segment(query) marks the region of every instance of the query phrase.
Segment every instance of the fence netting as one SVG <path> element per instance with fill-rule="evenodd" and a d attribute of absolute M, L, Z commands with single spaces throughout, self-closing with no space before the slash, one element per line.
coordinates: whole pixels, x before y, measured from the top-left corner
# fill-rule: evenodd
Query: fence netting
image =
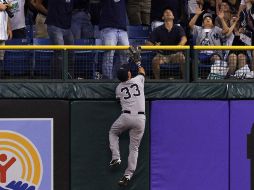
<path fill-rule="evenodd" d="M 116 72 L 122 64 L 130 64 L 130 66 L 133 76 L 137 75 L 137 66 L 129 60 L 129 54 L 127 50 L 105 50 L 73 49 L 44 49 L 46 48 L 38 49 L 39 48 L 32 50 L 16 50 L 11 49 L 3 50 L 4 52 L 3 60 L 1 62 L 1 69 L 0 78 L 3 79 L 77 79 L 84 80 L 88 79 L 101 80 L 105 79 L 108 80 L 113 80 L 117 79 Z M 187 73 L 186 66 L 188 63 L 187 55 L 187 50 L 142 50 L 141 54 L 142 60 L 142 65 L 145 69 L 147 79 L 180 80 L 186 80 L 185 75 Z"/>

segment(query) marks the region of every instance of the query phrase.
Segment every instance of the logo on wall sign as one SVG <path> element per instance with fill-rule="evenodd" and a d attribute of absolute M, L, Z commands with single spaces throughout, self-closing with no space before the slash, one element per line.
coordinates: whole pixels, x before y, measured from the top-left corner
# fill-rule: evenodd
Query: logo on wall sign
<path fill-rule="evenodd" d="M 34 145 L 29 139 L 22 135 L 16 132 L 10 131 L 0 130 L 0 190 L 34 190 L 38 189 L 41 182 L 43 171 L 41 157 L 37 149 Z"/>

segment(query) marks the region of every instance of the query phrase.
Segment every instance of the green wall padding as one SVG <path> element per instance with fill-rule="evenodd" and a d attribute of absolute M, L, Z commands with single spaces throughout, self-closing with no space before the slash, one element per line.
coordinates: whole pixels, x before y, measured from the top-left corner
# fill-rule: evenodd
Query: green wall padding
<path fill-rule="evenodd" d="M 84 80 L 78 80 L 84 82 L 50 82 L 46 83 L 36 82 L 32 82 L 6 83 L 0 83 L 0 97 L 3 98 L 48 98 L 53 99 L 90 100 L 100 99 L 101 100 L 108 100 L 112 101 L 115 100 L 115 89 L 118 83 L 95 83 L 97 82 L 88 83 Z M 145 82 L 145 90 L 146 100 L 163 99 L 226 99 L 230 97 L 235 98 L 254 98 L 254 93 L 248 93 L 250 92 L 254 92 L 254 83 L 247 84 L 241 83 L 243 85 L 235 85 L 235 83 L 229 84 L 231 83 L 159 83 Z M 241 89 L 241 93 L 239 95 L 237 89 Z"/>
<path fill-rule="evenodd" d="M 71 190 L 113 190 L 124 189 L 118 186 L 117 182 L 122 176 L 127 164 L 129 139 L 128 132 L 125 132 L 120 138 L 120 147 L 122 163 L 120 168 L 114 171 L 110 170 L 108 166 L 111 159 L 111 155 L 109 147 L 108 134 L 111 125 L 120 114 L 120 105 L 114 101 L 77 101 L 71 103 Z M 149 106 L 147 102 L 146 111 L 147 121 L 145 133 L 141 143 L 137 169 L 128 187 L 124 188 L 130 190 L 149 190 L 149 121 Z"/>

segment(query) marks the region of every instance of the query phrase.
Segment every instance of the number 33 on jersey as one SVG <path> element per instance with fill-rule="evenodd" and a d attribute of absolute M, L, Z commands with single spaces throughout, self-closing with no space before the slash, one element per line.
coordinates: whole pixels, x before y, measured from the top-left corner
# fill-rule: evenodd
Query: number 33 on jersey
<path fill-rule="evenodd" d="M 144 80 L 145 80 L 143 75 L 139 75 L 125 82 L 121 82 L 117 87 L 116 90 L 116 98 L 120 100 L 122 108 L 122 110 L 128 110 L 132 112 L 130 113 L 145 112 L 145 105 L 144 86 Z"/>

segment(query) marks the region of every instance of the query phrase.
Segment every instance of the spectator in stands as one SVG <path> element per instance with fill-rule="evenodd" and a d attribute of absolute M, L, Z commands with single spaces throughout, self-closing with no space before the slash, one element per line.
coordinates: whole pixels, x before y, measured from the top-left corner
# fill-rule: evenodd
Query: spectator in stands
<path fill-rule="evenodd" d="M 73 34 L 72 36 L 71 27 L 72 14 L 73 4 L 73 0 L 48 0 L 48 12 L 46 20 L 47 28 L 49 37 L 53 45 L 73 45 L 74 43 Z M 59 51 L 56 51 L 54 57 L 54 61 L 52 65 L 52 78 L 57 78 L 61 77 L 61 66 L 63 63 L 63 57 Z M 70 65 L 73 64 L 72 58 L 72 54 L 69 50 L 69 64 L 70 68 L 69 77 L 73 78 L 73 72 L 74 68 Z"/>
<path fill-rule="evenodd" d="M 170 9 L 166 8 L 163 12 L 163 16 L 164 24 L 158 27 L 152 32 L 150 37 L 147 43 L 147 45 L 185 45 L 187 41 L 186 35 L 183 28 L 181 26 L 174 24 L 173 19 L 174 21 L 174 16 L 172 11 Z M 183 75 L 183 66 L 185 62 L 185 57 L 183 53 L 179 52 L 175 53 L 175 51 L 161 51 L 157 53 L 157 54 L 153 59 L 152 63 L 153 67 L 153 72 L 155 79 L 160 79 L 160 66 L 161 64 L 174 63 L 179 63 L 180 65 L 181 71 Z"/>
<path fill-rule="evenodd" d="M 12 11 L 12 13 L 15 15 L 10 20 L 13 36 L 14 39 L 25 39 L 26 37 L 26 30 L 25 17 L 27 10 L 29 2 L 28 0 L 13 0 L 15 1 L 11 1 Z"/>
<path fill-rule="evenodd" d="M 2 0 L 0 0 L 0 45 L 5 45 L 5 41 L 12 38 L 12 32 L 10 24 L 8 21 L 8 16 L 6 12 L 7 6 L 5 3 L 4 5 Z M 3 74 L 3 65 L 4 55 L 4 51 L 0 50 L 0 74 L 1 78 Z"/>
<path fill-rule="evenodd" d="M 212 14 L 213 17 L 217 16 L 216 15 L 216 0 L 197 0 L 197 2 L 200 6 L 201 9 L 204 10 L 204 13 L 208 13 Z"/>
<path fill-rule="evenodd" d="M 239 8 L 240 4 L 240 1 L 242 0 L 216 0 L 216 12 L 218 13 L 220 10 L 222 6 L 222 3 L 225 2 L 229 4 L 230 6 L 231 12 L 237 12 Z"/>
<path fill-rule="evenodd" d="M 54 45 L 70 45 L 74 44 L 73 37 L 71 30 L 72 11 L 73 9 L 73 0 L 48 0 L 48 12 L 46 20 L 48 34 L 51 40 Z"/>
<path fill-rule="evenodd" d="M 239 69 L 243 68 L 247 63 L 247 51 L 229 51 L 227 61 L 228 59 L 228 66 L 229 68 L 228 73 L 229 77 L 230 75 L 234 75 L 236 70 Z M 238 18 L 236 14 L 235 16 L 233 16 L 230 22 L 231 27 L 230 27 L 228 32 L 226 35 L 228 39 L 226 45 L 229 46 L 243 46 L 245 45 L 240 38 L 239 25 Z"/>
<path fill-rule="evenodd" d="M 246 9 L 250 9 L 251 7 L 251 0 L 241 0 L 240 7 L 239 8 L 238 15 L 240 15 L 240 13 Z"/>
<path fill-rule="evenodd" d="M 151 26 L 152 30 L 157 27 L 164 24 L 163 20 L 162 19 L 162 14 L 166 7 L 171 7 L 170 9 L 172 10 L 174 17 L 174 23 L 178 23 L 179 25 L 183 10 L 185 10 L 185 4 L 187 7 L 187 3 L 185 3 L 185 0 L 151 0 L 151 16 L 150 20 L 151 22 Z M 183 14 L 187 15 L 186 12 Z"/>
<path fill-rule="evenodd" d="M 72 17 L 71 28 L 73 35 L 74 39 L 81 39 L 90 38 L 94 37 L 93 28 L 91 21 L 91 16 L 89 12 L 89 8 L 90 4 L 89 0 L 74 0 L 74 3 Z"/>
<path fill-rule="evenodd" d="M 230 26 L 231 14 L 231 4 L 230 6 L 229 2 L 225 1 L 222 1 L 221 5 L 220 3 L 220 8 L 219 10 L 223 11 L 224 15 L 224 19 L 228 27 Z M 215 20 L 215 26 L 220 27 L 218 28 L 222 28 L 223 27 L 219 17 L 217 16 Z"/>
<path fill-rule="evenodd" d="M 198 18 L 195 24 L 195 25 L 200 26 L 202 26 L 203 22 L 203 18 L 202 20 L 204 14 L 209 13 L 212 15 L 212 20 L 214 20 L 216 16 L 216 5 L 215 0 L 196 0 L 198 6 L 195 8 L 196 11 L 196 8 L 198 7 L 202 10 L 204 11 L 201 14 Z M 191 16 L 192 19 L 195 15 L 195 12 Z"/>
<path fill-rule="evenodd" d="M 252 7 L 252 5 L 250 1 L 248 2 L 246 2 L 248 6 L 245 7 L 240 13 L 239 24 L 240 22 L 240 33 L 241 33 L 246 36 L 246 38 L 247 40 L 249 36 L 249 42 L 246 41 L 245 43 L 249 45 L 251 45 L 253 40 L 251 40 L 252 33 L 254 32 L 254 16 L 251 15 L 254 13 L 254 7 Z"/>
<path fill-rule="evenodd" d="M 217 45 L 222 45 L 222 43 L 223 35 L 227 33 L 228 31 L 228 27 L 224 20 L 224 15 L 223 11 L 219 12 L 218 17 L 219 17 L 223 27 L 223 29 L 213 25 L 212 16 L 209 12 L 203 15 L 203 25 L 202 27 L 195 25 L 196 22 L 198 18 L 202 13 L 203 11 L 198 7 L 197 7 L 195 16 L 193 17 L 189 23 L 190 28 L 192 31 L 194 38 L 196 38 L 196 45 L 210 46 Z M 217 60 L 221 60 L 222 58 L 222 52 L 220 51 L 212 51 L 208 50 L 210 51 L 201 51 L 199 55 L 199 60 L 203 63 L 208 63 L 208 64 Z"/>
<path fill-rule="evenodd" d="M 104 45 L 129 45 L 128 34 L 127 35 L 126 10 L 126 1 L 124 0 L 103 0 L 102 3 L 101 17 L 99 27 L 101 31 L 101 37 L 103 46 Z M 102 69 L 103 78 L 108 79 L 113 79 L 114 75 L 113 70 L 113 59 L 115 52 L 114 50 L 109 50 L 111 51 L 106 51 L 103 56 L 103 60 Z M 120 52 L 120 62 L 123 64 L 127 62 L 127 58 L 125 50 Z"/>
<path fill-rule="evenodd" d="M 35 37 L 38 38 L 48 38 L 47 25 L 45 24 L 47 13 L 48 15 L 48 0 L 32 0 L 31 3 L 38 12 L 37 17 L 36 15 L 35 26 Z"/>
<path fill-rule="evenodd" d="M 239 31 L 245 45 L 253 45 L 254 43 L 254 36 L 253 38 L 254 30 L 254 5 L 253 7 L 254 0 L 245 0 L 246 5 L 244 9 L 240 12 L 240 17 L 239 19 L 240 27 Z M 254 68 L 254 52 L 252 52 L 252 58 L 251 69 L 253 72 Z"/>
<path fill-rule="evenodd" d="M 150 16 L 151 4 L 151 0 L 128 0 L 127 9 L 128 16 L 129 20 L 129 24 L 132 25 L 149 25 L 150 23 Z"/>

